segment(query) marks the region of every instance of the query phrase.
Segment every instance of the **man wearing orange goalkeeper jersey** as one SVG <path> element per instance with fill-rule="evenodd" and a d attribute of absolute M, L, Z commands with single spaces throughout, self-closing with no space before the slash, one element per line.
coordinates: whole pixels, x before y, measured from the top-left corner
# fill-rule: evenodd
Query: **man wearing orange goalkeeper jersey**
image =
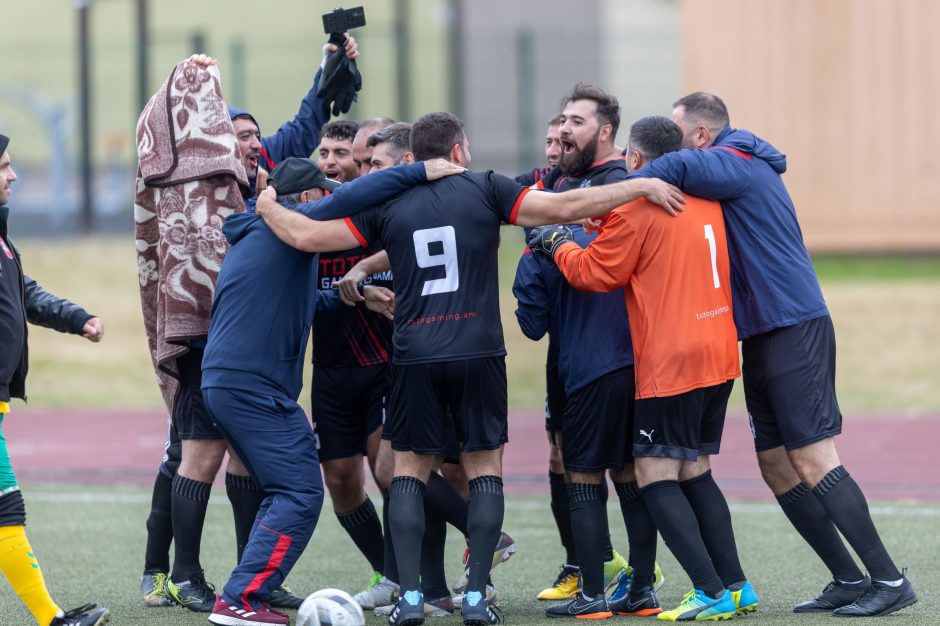
<path fill-rule="evenodd" d="M 605 219 L 600 236 L 585 249 L 571 242 L 567 226 L 538 227 L 529 237 L 529 247 L 551 255 L 571 285 L 585 291 L 610 291 L 624 286 L 635 355 L 636 396 L 635 423 L 632 438 L 638 483 L 644 501 L 666 543 L 693 582 L 693 589 L 676 609 L 659 614 L 658 619 L 674 621 L 721 619 L 757 609 L 758 599 L 740 566 L 728 506 L 710 473 L 709 455 L 718 453 L 727 403 L 734 378 L 740 375 L 736 331 L 733 320 L 729 262 L 722 213 L 719 203 L 690 197 L 685 212 L 675 218 L 646 201 L 635 201 L 614 209 Z M 668 117 L 646 117 L 631 126 L 626 161 L 631 172 L 664 153 L 680 149 L 682 132 Z"/>

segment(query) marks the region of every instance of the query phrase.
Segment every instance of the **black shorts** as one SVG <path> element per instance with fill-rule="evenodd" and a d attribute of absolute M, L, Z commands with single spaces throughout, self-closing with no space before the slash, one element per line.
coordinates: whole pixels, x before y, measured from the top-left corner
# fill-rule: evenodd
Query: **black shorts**
<path fill-rule="evenodd" d="M 546 364 L 546 392 L 545 429 L 550 432 L 562 431 L 562 422 L 565 410 L 566 396 L 563 383 L 560 378 L 557 356 L 553 360 L 550 349 L 548 360 Z"/>
<path fill-rule="evenodd" d="M 562 454 L 565 470 L 594 474 L 609 469 L 620 470 L 627 464 L 633 462 L 631 451 L 631 436 L 634 411 L 635 380 L 633 366 L 629 366 L 608 373 L 570 394 L 567 399 L 562 426 Z"/>
<path fill-rule="evenodd" d="M 835 394 L 835 369 L 836 351 L 834 330 L 830 316 L 826 315 L 803 323 L 775 330 L 743 340 L 742 344 L 744 392 L 757 452 L 764 451 L 783 445 L 788 451 L 840 434 L 842 425 L 842 416 Z"/>
<path fill-rule="evenodd" d="M 215 424 L 205 405 L 201 389 L 203 349 L 198 348 L 191 348 L 188 352 L 178 358 L 176 362 L 180 377 L 178 391 L 174 406 L 174 416 L 176 432 L 180 440 L 219 440 L 225 438 Z"/>
<path fill-rule="evenodd" d="M 696 462 L 699 455 L 713 455 L 719 452 L 728 400 L 733 386 L 733 379 L 718 385 L 696 389 L 673 396 L 636 399 L 635 422 L 633 433 L 633 453 L 635 457 L 663 457 Z"/>
<path fill-rule="evenodd" d="M 333 367 L 316 365 L 312 376 L 311 407 L 313 427 L 317 437 L 320 462 L 365 454 L 368 436 L 384 423 L 386 408 L 386 400 L 389 392 L 390 372 L 389 364 L 359 367 Z"/>
<path fill-rule="evenodd" d="M 505 357 L 499 356 L 465 360 L 393 366 L 389 419 L 387 424 L 393 449 L 425 455 L 452 454 L 454 441 L 458 441 L 463 452 L 494 450 L 508 441 L 507 408 L 507 387 Z"/>

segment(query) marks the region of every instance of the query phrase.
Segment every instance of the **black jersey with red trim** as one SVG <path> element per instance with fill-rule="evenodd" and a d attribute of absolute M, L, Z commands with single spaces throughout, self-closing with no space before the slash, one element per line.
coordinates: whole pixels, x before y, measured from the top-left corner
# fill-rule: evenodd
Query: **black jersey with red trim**
<path fill-rule="evenodd" d="M 544 187 L 543 179 L 554 169 L 551 167 L 546 167 L 542 168 L 537 168 L 519 175 L 514 178 L 515 181 L 525 186 L 530 187 L 534 185 L 535 187 L 540 189 Z"/>
<path fill-rule="evenodd" d="M 393 325 L 390 320 L 361 306 L 342 306 L 337 309 L 326 311 L 321 309 L 316 312 L 316 322 L 312 325 L 313 353 L 313 364 L 338 367 L 355 367 L 376 365 L 388 362 L 391 354 Z M 333 283 L 342 278 L 354 265 L 375 252 L 360 247 L 353 250 L 334 253 L 322 253 L 319 257 L 317 284 L 318 289 L 331 289 Z M 364 280 L 363 284 L 372 284 L 392 289 L 392 275 L 390 271 L 372 275 Z"/>
<path fill-rule="evenodd" d="M 450 361 L 504 355 L 505 351 L 499 306 L 497 253 L 499 244 L 499 228 L 502 223 L 514 223 L 519 206 L 528 189 L 509 178 L 490 172 L 466 172 L 415 187 L 398 196 L 382 207 L 347 218 L 346 224 L 364 247 L 379 241 L 388 254 L 395 278 L 396 303 L 393 363 L 404 364 Z"/>
<path fill-rule="evenodd" d="M 550 172 L 541 178 L 539 182 L 541 188 L 548 189 L 557 192 L 563 192 L 573 189 L 590 187 L 615 183 L 625 180 L 628 174 L 623 156 L 617 156 L 612 158 L 594 163 L 585 173 L 578 177 L 564 175 L 557 166 Z"/>

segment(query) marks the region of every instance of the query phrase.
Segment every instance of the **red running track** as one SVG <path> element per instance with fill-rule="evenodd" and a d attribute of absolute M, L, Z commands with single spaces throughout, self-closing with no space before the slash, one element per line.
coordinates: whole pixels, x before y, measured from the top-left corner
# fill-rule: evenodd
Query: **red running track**
<path fill-rule="evenodd" d="M 69 482 L 95 484 L 151 484 L 161 458 L 166 426 L 164 414 L 150 410 L 65 410 L 33 409 L 17 404 L 4 420 L 3 427 L 17 475 L 24 482 Z M 895 416 L 848 417 L 845 421 L 843 433 L 837 440 L 842 461 L 872 501 L 940 502 L 940 416 L 913 417 Z M 518 412 L 510 415 L 510 439 L 504 459 L 505 482 L 509 493 L 526 494 L 547 493 L 547 444 L 540 413 Z M 713 459 L 714 474 L 727 496 L 735 499 L 770 500 L 770 494 L 760 478 L 746 416 L 734 415 L 727 420 L 721 454 Z"/>

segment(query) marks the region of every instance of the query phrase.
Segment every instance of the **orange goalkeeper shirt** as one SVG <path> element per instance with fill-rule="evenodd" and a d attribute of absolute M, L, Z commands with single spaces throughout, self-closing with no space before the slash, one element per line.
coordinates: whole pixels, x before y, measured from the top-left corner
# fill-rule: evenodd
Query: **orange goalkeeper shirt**
<path fill-rule="evenodd" d="M 677 395 L 698 388 L 717 385 L 740 375 L 736 330 L 733 321 L 730 268 L 723 217 L 719 203 L 687 196 L 685 212 L 673 217 L 643 198 L 614 209 L 605 221 L 601 234 L 586 249 L 574 244 L 565 244 L 556 251 L 554 258 L 569 284 L 582 291 L 610 291 L 624 286 L 635 357 L 636 398 L 645 398 Z"/>

